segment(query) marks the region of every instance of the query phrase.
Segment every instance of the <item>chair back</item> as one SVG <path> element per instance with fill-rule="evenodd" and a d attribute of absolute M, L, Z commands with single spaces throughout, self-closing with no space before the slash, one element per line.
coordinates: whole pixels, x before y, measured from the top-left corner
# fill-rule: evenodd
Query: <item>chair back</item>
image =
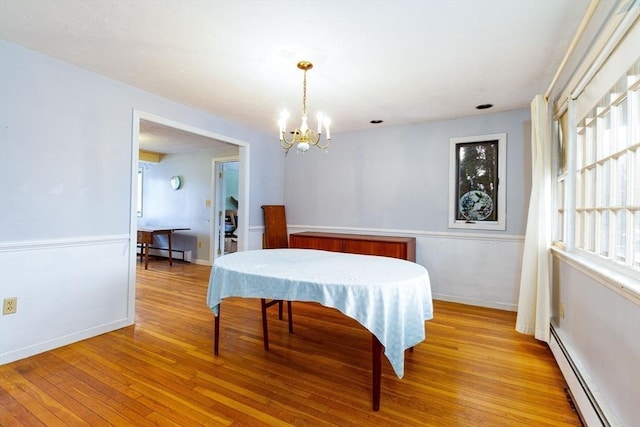
<path fill-rule="evenodd" d="M 268 249 L 285 248 L 289 247 L 285 209 L 285 205 L 264 205 L 262 206 L 264 217 L 264 225 L 265 229 L 263 239 L 263 248 Z"/>

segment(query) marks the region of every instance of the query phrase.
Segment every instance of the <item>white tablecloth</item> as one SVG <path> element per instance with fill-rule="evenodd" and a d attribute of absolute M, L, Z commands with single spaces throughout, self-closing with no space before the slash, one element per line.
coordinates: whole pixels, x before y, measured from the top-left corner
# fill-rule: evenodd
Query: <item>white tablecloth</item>
<path fill-rule="evenodd" d="M 211 273 L 207 299 L 209 306 L 217 316 L 217 306 L 226 297 L 262 298 L 317 302 L 325 306 L 334 308 L 355 319 L 377 337 L 385 349 L 385 354 L 398 377 L 402 378 L 404 371 L 404 351 L 425 339 L 425 321 L 434 317 L 429 277 L 426 269 L 418 264 L 394 258 L 322 251 L 306 249 L 269 249 L 233 253 L 217 258 Z"/>

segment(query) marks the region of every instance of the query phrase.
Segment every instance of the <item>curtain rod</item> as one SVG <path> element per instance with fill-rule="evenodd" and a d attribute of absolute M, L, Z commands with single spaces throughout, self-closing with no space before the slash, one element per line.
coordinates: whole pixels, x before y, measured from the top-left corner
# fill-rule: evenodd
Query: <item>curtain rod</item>
<path fill-rule="evenodd" d="M 583 34 L 585 30 L 600 2 L 600 0 L 593 0 L 590 4 L 578 28 L 560 65 L 549 87 L 544 95 L 545 100 L 549 101 L 549 97 L 566 65 L 569 59 L 576 47 L 580 38 Z"/>

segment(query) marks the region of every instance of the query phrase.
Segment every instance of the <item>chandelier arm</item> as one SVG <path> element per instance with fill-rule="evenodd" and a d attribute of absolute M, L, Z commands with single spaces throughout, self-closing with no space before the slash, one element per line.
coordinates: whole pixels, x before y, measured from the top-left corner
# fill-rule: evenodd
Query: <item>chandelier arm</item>
<path fill-rule="evenodd" d="M 289 140 L 286 139 L 285 132 L 283 132 L 285 131 L 281 132 L 280 140 L 280 144 L 283 149 L 287 149 L 287 150 L 293 146 L 296 141 L 295 135 Z"/>
<path fill-rule="evenodd" d="M 280 139 L 280 144 L 282 149 L 289 150 L 293 145 L 293 143 L 289 143 L 285 141 L 281 140 Z"/>
<path fill-rule="evenodd" d="M 306 133 L 302 139 L 306 140 L 304 141 L 312 145 L 317 145 L 320 140 L 320 134 L 319 134 L 311 129 L 308 129 Z"/>
<path fill-rule="evenodd" d="M 325 144 L 321 144 L 319 140 L 316 146 L 321 149 L 327 149 L 329 147 L 331 140 L 329 139 L 327 139 Z"/>
<path fill-rule="evenodd" d="M 289 147 L 302 142 L 310 142 L 308 138 L 308 130 L 307 134 L 303 134 L 300 129 L 296 129 L 295 131 L 291 132 L 292 135 L 289 141 L 286 137 L 286 133 L 283 131 L 280 138 L 281 146 L 285 146 L 282 144 L 287 144 L 285 145 Z"/>

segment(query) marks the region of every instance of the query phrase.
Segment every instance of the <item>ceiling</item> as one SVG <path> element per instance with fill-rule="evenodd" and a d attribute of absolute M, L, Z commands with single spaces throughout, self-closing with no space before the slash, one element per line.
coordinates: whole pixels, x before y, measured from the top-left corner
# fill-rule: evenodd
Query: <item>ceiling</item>
<path fill-rule="evenodd" d="M 182 130 L 146 120 L 140 120 L 139 137 L 139 146 L 140 150 L 157 153 L 168 154 L 195 152 L 203 150 L 212 150 L 229 147 L 228 143 Z"/>
<path fill-rule="evenodd" d="M 1 38 L 189 106 L 276 136 L 279 112 L 286 107 L 294 118 L 301 114 L 303 73 L 295 65 L 300 60 L 310 60 L 315 66 L 308 73 L 308 110 L 312 126 L 319 110 L 332 118 L 332 139 L 337 140 L 342 132 L 476 115 L 527 107 L 534 96 L 547 90 L 588 7 L 589 0 L 510 0 L 336 1 L 236 1 L 0 0 L 0 34 Z M 479 104 L 494 104 L 490 110 L 476 110 Z M 382 124 L 372 125 L 370 120 L 383 120 Z M 289 123 L 298 126 L 297 118 Z"/>

